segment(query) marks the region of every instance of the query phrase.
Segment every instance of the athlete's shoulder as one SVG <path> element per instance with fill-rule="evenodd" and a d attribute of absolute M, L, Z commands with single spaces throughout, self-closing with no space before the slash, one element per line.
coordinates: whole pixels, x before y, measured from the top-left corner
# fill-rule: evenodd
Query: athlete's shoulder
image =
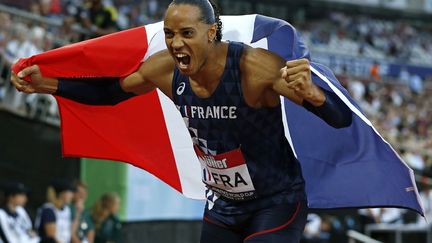
<path fill-rule="evenodd" d="M 167 58 L 171 57 L 171 56 L 168 50 L 166 49 L 162 50 L 159 50 L 161 51 L 156 52 L 149 57 L 148 60 L 150 60 L 156 58 Z"/>
<path fill-rule="evenodd" d="M 38 212 L 43 215 L 49 213 L 47 214 L 54 213 L 55 213 L 56 209 L 54 205 L 51 203 L 45 203 L 39 208 Z"/>
<path fill-rule="evenodd" d="M 174 60 L 168 51 L 169 50 L 162 50 L 152 55 L 142 63 L 138 71 L 141 79 L 147 81 L 154 85 L 151 89 L 152 90 L 154 86 L 160 89 L 166 95 L 171 98 L 171 86 L 175 65 Z M 148 90 L 145 87 L 144 90 Z"/>
<path fill-rule="evenodd" d="M 172 70 L 175 64 L 174 60 L 170 54 L 168 50 L 164 50 L 157 52 L 144 61 L 145 65 L 143 66 L 153 69 L 155 68 L 160 69 L 165 69 Z"/>
<path fill-rule="evenodd" d="M 261 48 L 256 48 L 249 46 L 245 45 L 243 53 L 241 59 L 241 65 L 240 65 L 242 73 L 248 79 L 256 79 L 263 80 L 275 78 L 280 76 L 279 70 L 285 65 L 284 60 L 276 54 L 265 49 Z"/>
<path fill-rule="evenodd" d="M 160 80 L 164 80 L 166 76 L 172 76 L 173 71 L 174 69 L 175 63 L 168 50 L 163 50 L 154 54 L 144 61 L 141 66 L 139 71 L 144 78 L 156 83 Z"/>
<path fill-rule="evenodd" d="M 17 206 L 16 209 L 17 214 L 19 215 L 23 215 L 27 216 L 28 215 L 26 210 L 21 206 Z"/>
<path fill-rule="evenodd" d="M 281 59 L 278 55 L 272 52 L 262 48 L 249 46 L 250 45 L 243 44 L 244 48 L 242 56 L 242 62 L 247 65 L 257 64 L 266 65 L 265 61 L 270 61 L 280 63 Z"/>

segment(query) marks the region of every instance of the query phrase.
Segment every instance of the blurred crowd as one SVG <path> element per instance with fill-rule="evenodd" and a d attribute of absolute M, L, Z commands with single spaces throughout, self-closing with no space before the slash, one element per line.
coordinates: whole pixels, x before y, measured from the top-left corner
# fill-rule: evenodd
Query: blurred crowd
<path fill-rule="evenodd" d="M 409 165 L 412 168 L 419 174 L 432 177 L 432 90 L 416 86 L 414 83 L 406 83 L 402 79 L 399 83 L 367 82 L 351 79 L 348 83 L 348 89 L 372 122 L 381 135 L 395 147 L 399 150 L 399 153 Z"/>
<path fill-rule="evenodd" d="M 126 29 L 151 23 L 162 19 L 165 6 L 169 1 L 147 0 L 143 1 L 137 0 L 3 0 L 4 4 L 24 10 L 31 13 L 61 22 L 63 28 L 67 31 L 71 26 L 76 25 L 80 26 L 84 29 L 89 32 L 92 37 L 105 34 L 122 29 Z M 60 36 L 63 38 L 66 36 Z"/>
<path fill-rule="evenodd" d="M 0 205 L 0 243 L 6 243 L 102 243 L 116 243 L 121 242 L 121 224 L 117 215 L 120 205 L 120 199 L 118 195 L 112 192 L 103 194 L 91 208 L 85 208 L 85 204 L 87 197 L 87 188 L 86 184 L 80 181 L 73 182 L 65 179 L 56 179 L 51 182 L 47 189 L 46 201 L 38 210 L 34 221 L 32 221 L 25 208 L 28 199 L 28 195 L 30 188 L 19 182 L 8 181 L 2 183 L 1 187 L 3 194 L 3 200 Z"/>
<path fill-rule="evenodd" d="M 372 77 L 361 80 L 350 77 L 339 76 L 340 79 L 382 136 L 393 146 L 408 165 L 414 170 L 418 180 L 418 187 L 424 207 L 426 217 L 428 221 L 412 212 L 404 209 L 388 208 L 363 209 L 343 215 L 322 213 L 309 214 L 304 243 L 314 243 L 347 242 L 346 231 L 352 229 L 366 234 L 365 227 L 369 224 L 377 224 L 396 225 L 409 224 L 419 228 L 428 227 L 432 216 L 432 160 L 432 89 L 427 89 L 417 84 L 417 77 L 403 76 L 390 83 L 381 82 L 377 81 Z M 382 242 L 390 241 L 387 235 L 383 235 Z M 424 239 L 417 242 L 426 242 Z"/>
<path fill-rule="evenodd" d="M 44 0 L 37 1 L 28 0 L 5 0 L 0 3 L 14 8 L 15 14 L 0 10 L 0 106 L 16 113 L 56 124 L 58 113 L 55 100 L 52 96 L 35 94 L 28 95 L 16 92 L 9 84 L 10 68 L 19 58 L 26 57 L 69 44 L 121 30 L 155 22 L 161 20 L 163 15 L 163 1 L 150 0 L 146 1 L 126 0 Z M 26 11 L 26 16 L 22 16 L 22 11 Z M 40 17 L 44 17 L 44 21 L 40 21 Z"/>
<path fill-rule="evenodd" d="M 432 37 L 432 27 L 426 24 L 415 26 L 402 20 L 389 20 L 377 19 L 362 15 L 350 15 L 342 13 L 332 13 L 325 19 L 321 19 L 317 21 L 309 20 L 300 26 L 302 34 L 308 45 L 318 50 L 329 53 L 347 55 L 361 56 L 371 58 L 377 60 L 385 60 L 404 63 L 409 63 L 428 66 L 432 65 L 432 44 L 430 41 Z"/>

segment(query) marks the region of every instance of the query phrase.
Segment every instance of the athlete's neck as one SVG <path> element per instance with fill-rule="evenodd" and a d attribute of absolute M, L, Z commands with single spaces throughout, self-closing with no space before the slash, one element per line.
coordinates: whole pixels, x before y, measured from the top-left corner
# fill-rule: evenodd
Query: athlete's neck
<path fill-rule="evenodd" d="M 59 210 L 63 209 L 64 205 L 65 207 L 65 203 L 60 199 L 59 199 L 54 202 L 54 206 L 58 209 L 61 209 Z"/>
<path fill-rule="evenodd" d="M 9 211 L 13 213 L 17 212 L 16 211 L 17 205 L 13 204 L 15 203 L 8 202 L 10 203 L 6 203 L 8 204 L 6 205 Z"/>
<path fill-rule="evenodd" d="M 202 66 L 198 72 L 190 76 L 190 79 L 194 82 L 198 83 L 200 86 L 207 87 L 212 86 L 212 84 L 219 81 L 224 71 L 226 60 L 227 54 L 228 44 L 224 42 L 216 42 L 210 50 L 205 62 L 204 62 Z"/>

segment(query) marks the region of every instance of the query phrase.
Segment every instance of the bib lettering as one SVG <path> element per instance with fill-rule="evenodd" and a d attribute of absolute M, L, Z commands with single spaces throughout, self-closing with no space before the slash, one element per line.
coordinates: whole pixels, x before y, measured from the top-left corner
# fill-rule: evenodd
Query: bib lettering
<path fill-rule="evenodd" d="M 250 174 L 241 151 L 240 148 L 221 154 L 213 156 L 213 155 L 204 154 L 197 146 L 194 146 L 195 151 L 201 164 L 202 172 L 202 180 L 210 189 L 228 199 L 238 201 L 243 201 L 252 199 L 256 197 L 255 189 L 251 179 Z"/>

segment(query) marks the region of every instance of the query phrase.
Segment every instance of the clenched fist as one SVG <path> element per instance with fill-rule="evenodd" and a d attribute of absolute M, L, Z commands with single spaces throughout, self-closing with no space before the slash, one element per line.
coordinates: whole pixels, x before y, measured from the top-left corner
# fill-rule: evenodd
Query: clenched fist
<path fill-rule="evenodd" d="M 18 91 L 26 93 L 43 93 L 52 94 L 56 92 L 58 83 L 58 79 L 48 78 L 43 77 L 39 68 L 37 65 L 33 65 L 22 70 L 16 74 L 12 72 L 11 83 L 15 86 Z M 23 80 L 26 77 L 30 77 L 30 81 Z"/>
<path fill-rule="evenodd" d="M 300 97 L 308 101 L 314 105 L 318 106 L 325 102 L 325 96 L 322 90 L 318 87 L 312 82 L 311 75 L 310 64 L 308 59 L 303 58 L 286 62 L 286 66 L 281 69 L 281 75 L 283 79 L 287 82 L 287 87 L 291 89 Z"/>

